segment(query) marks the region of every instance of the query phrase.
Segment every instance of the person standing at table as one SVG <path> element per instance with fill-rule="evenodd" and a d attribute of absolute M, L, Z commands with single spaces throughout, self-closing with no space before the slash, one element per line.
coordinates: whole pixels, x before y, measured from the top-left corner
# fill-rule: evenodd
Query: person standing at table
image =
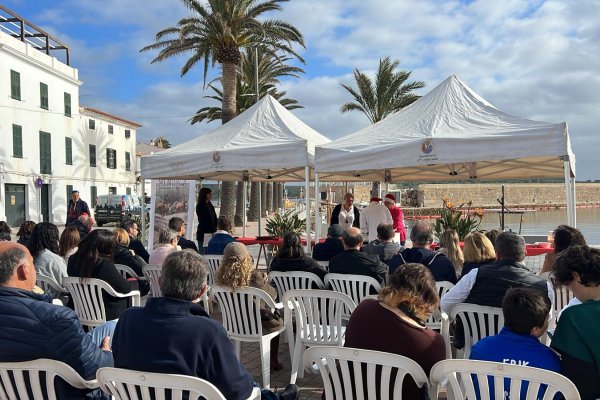
<path fill-rule="evenodd" d="M 332 211 L 330 225 L 339 224 L 344 231 L 351 227 L 360 227 L 360 212 L 357 207 L 353 206 L 354 196 L 350 193 L 346 193 L 344 197 L 343 203 L 339 204 L 334 207 Z"/>
<path fill-rule="evenodd" d="M 384 204 L 388 209 L 392 217 L 394 231 L 399 234 L 400 245 L 403 246 L 405 245 L 406 237 L 406 231 L 404 226 L 404 222 L 403 211 L 401 208 L 396 206 L 396 200 L 394 194 L 388 193 L 384 198 Z"/>
<path fill-rule="evenodd" d="M 207 187 L 200 188 L 200 190 L 196 207 L 196 212 L 198 219 L 197 238 L 198 242 L 198 246 L 200 249 L 200 253 L 204 254 L 206 250 L 204 246 L 204 234 L 212 234 L 216 232 L 217 228 L 217 216 L 213 205 L 210 200 L 212 196 L 212 190 Z"/>

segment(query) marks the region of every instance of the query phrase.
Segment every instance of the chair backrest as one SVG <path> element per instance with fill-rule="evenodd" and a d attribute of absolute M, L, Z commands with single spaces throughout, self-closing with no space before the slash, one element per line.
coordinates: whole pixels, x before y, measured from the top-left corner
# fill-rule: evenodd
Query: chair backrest
<path fill-rule="evenodd" d="M 309 289 L 311 290 L 290 290 L 284 294 L 282 302 L 285 308 L 285 316 L 286 326 L 292 326 L 292 314 L 295 318 L 296 324 L 296 339 L 310 345 L 343 345 L 344 339 L 344 331 L 342 322 L 346 309 L 351 313 L 356 307 L 355 303 L 348 295 L 334 291 Z"/>
<path fill-rule="evenodd" d="M 426 323 L 427 327 L 437 330 L 441 330 L 441 320 L 442 320 L 440 307 L 433 312 L 427 320 Z M 448 281 L 441 281 L 436 283 L 436 287 L 440 299 L 455 285 Z"/>
<path fill-rule="evenodd" d="M 151 297 L 155 298 L 158 297 L 162 297 L 162 293 L 160 287 L 159 281 L 161 274 L 162 270 L 162 266 L 152 265 L 144 265 L 143 270 L 144 276 L 147 278 L 150 285 L 150 289 Z"/>
<path fill-rule="evenodd" d="M 215 285 L 216 272 L 221 262 L 223 255 L 203 255 L 202 257 L 207 260 L 208 264 L 209 273 L 207 279 L 207 285 L 211 287 Z"/>
<path fill-rule="evenodd" d="M 409 358 L 395 354 L 363 349 L 327 347 L 316 346 L 306 350 L 304 357 L 304 365 L 306 370 L 310 369 L 313 364 L 317 366 L 323 380 L 325 399 L 331 399 L 335 398 L 348 400 L 359 399 L 390 399 L 397 400 L 402 399 L 402 387 L 407 376 L 412 377 L 418 387 L 427 386 L 429 381 L 421 366 Z"/>
<path fill-rule="evenodd" d="M 282 272 L 278 271 L 271 271 L 268 275 L 269 281 L 274 282 L 280 300 L 282 299 L 285 292 L 296 289 L 313 289 L 313 284 L 320 289 L 324 289 L 325 287 L 323 281 L 315 274 L 307 272 L 297 271 Z"/>
<path fill-rule="evenodd" d="M 553 284 L 554 297 L 553 310 L 553 315 L 555 319 L 560 312 L 569 302 L 574 297 L 573 293 L 569 290 L 568 286 L 560 285 Z"/>
<path fill-rule="evenodd" d="M 59 377 L 75 388 L 84 389 L 93 389 L 98 387 L 96 380 L 86 381 L 72 368 L 66 364 L 55 360 L 47 359 L 38 359 L 36 360 L 21 362 L 4 362 L 0 363 L 0 399 L 41 400 L 57 400 L 57 395 L 55 389 L 55 379 Z M 31 388 L 31 396 L 28 392 L 27 388 Z"/>
<path fill-rule="evenodd" d="M 363 275 L 346 274 L 328 273 L 325 277 L 325 286 L 330 288 L 335 291 L 343 293 L 351 297 L 356 304 L 360 303 L 365 297 L 371 294 L 371 287 L 377 292 L 381 291 L 381 286 L 377 280 L 371 277 Z"/>
<path fill-rule="evenodd" d="M 527 267 L 529 269 L 536 274 L 540 272 L 541 268 L 543 265 L 545 257 L 545 254 L 539 254 L 541 255 L 528 256 L 527 255 L 523 261 Z"/>
<path fill-rule="evenodd" d="M 329 261 L 322 261 L 316 260 L 318 264 L 324 268 L 324 269 L 328 271 L 329 269 Z"/>
<path fill-rule="evenodd" d="M 74 302 L 75 311 L 79 318 L 82 325 L 93 327 L 101 325 L 106 322 L 106 314 L 102 294 L 103 290 L 113 297 L 132 297 L 132 306 L 139 306 L 140 302 L 140 296 L 139 291 L 133 291 L 127 294 L 118 293 L 106 282 L 102 280 L 93 278 L 88 278 L 81 282 L 79 277 L 64 277 L 63 283 L 70 293 Z"/>
<path fill-rule="evenodd" d="M 55 298 L 62 293 L 68 293 L 68 290 L 66 288 L 62 287 L 52 278 L 41 274 L 36 274 L 36 285 L 45 291 L 52 293 Z"/>
<path fill-rule="evenodd" d="M 228 287 L 215 286 L 210 289 L 211 295 L 220 307 L 222 314 L 222 322 L 231 339 L 259 339 L 262 335 L 262 324 L 260 311 L 261 307 L 261 301 L 265 302 L 269 308 L 277 308 L 271 297 L 264 291 L 260 289 L 251 287 L 238 288 L 234 290 Z"/>
<path fill-rule="evenodd" d="M 115 368 L 100 368 L 97 372 L 96 376 L 101 389 L 118 400 L 127 400 L 134 399 L 145 400 L 169 398 L 173 400 L 180 400 L 184 398 L 191 400 L 203 398 L 211 400 L 225 400 L 224 396 L 214 385 L 207 381 L 196 377 L 171 374 L 145 372 Z"/>
<path fill-rule="evenodd" d="M 537 399 L 552 400 L 556 393 L 562 393 L 565 398 L 571 400 L 580 400 L 580 396 L 576 387 L 569 379 L 555 372 L 531 367 L 493 362 L 470 360 L 444 360 L 435 364 L 431 370 L 430 379 L 432 386 L 448 380 L 449 385 L 448 390 L 449 398 L 476 399 L 476 393 L 480 393 L 480 399 L 484 400 L 492 398 L 499 399 L 509 398 L 513 399 L 532 400 Z M 494 392 L 490 394 L 489 376 L 494 383 L 493 388 Z M 540 390 L 540 385 L 548 385 L 542 397 Z M 510 384 L 505 384 L 506 378 L 510 379 Z M 527 391 L 523 388 L 527 381 Z"/>
<path fill-rule="evenodd" d="M 456 317 L 460 317 L 464 330 L 465 337 L 464 358 L 468 358 L 472 347 L 476 342 L 485 337 L 498 334 L 504 325 L 504 318 L 502 308 L 484 306 L 466 303 L 459 303 L 450 310 L 449 316 L 451 321 L 456 321 Z"/>
<path fill-rule="evenodd" d="M 119 272 L 125 279 L 132 278 L 139 279 L 139 276 L 133 269 L 126 265 L 122 264 L 116 264 L 115 262 L 115 267 Z"/>

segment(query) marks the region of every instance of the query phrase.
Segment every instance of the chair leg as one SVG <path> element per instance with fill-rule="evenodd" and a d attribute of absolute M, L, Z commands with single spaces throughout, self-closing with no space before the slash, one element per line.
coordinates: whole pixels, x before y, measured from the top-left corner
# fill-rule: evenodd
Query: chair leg
<path fill-rule="evenodd" d="M 235 344 L 235 348 L 236 356 L 241 363 L 241 341 L 237 340 L 234 340 Z"/>
<path fill-rule="evenodd" d="M 291 373 L 290 384 L 295 384 L 296 380 L 297 380 L 298 374 L 300 368 L 301 360 L 302 349 L 303 345 L 301 341 L 297 339 L 295 346 L 293 354 L 292 359 Z"/>
<path fill-rule="evenodd" d="M 263 381 L 263 388 L 270 389 L 270 359 L 271 355 L 270 342 L 270 338 L 266 338 L 263 336 L 260 341 L 261 361 Z"/>

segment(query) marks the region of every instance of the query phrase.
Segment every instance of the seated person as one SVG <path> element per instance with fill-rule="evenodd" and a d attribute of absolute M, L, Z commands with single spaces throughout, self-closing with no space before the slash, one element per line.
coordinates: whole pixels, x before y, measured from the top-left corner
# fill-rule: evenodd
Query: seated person
<path fill-rule="evenodd" d="M 585 239 L 581 232 L 577 229 L 566 225 L 560 225 L 553 231 L 554 243 L 554 251 L 545 255 L 544 262 L 540 271 L 540 275 L 547 275 L 552 271 L 553 265 L 559 253 L 571 246 L 577 245 L 584 246 L 587 244 Z"/>
<path fill-rule="evenodd" d="M 552 339 L 551 347 L 561 354 L 562 374 L 571 380 L 577 387 L 582 399 L 595 399 L 600 398 L 600 256 L 600 250 L 586 246 L 571 246 L 559 255 L 553 266 L 554 277 L 557 283 L 563 285 L 568 285 L 569 289 L 582 304 L 570 306 L 562 312 Z"/>
<path fill-rule="evenodd" d="M 35 227 L 36 223 L 34 221 L 28 220 L 23 222 L 20 226 L 16 236 L 18 237 L 17 243 L 21 244 L 27 247 L 34 227 Z"/>
<path fill-rule="evenodd" d="M 12 239 L 11 235 L 12 231 L 10 227 L 6 221 L 0 221 L 0 241 L 11 241 Z"/>
<path fill-rule="evenodd" d="M 177 232 L 178 240 L 177 244 L 182 250 L 189 249 L 195 250 L 197 252 L 199 251 L 194 241 L 186 239 L 185 237 L 187 225 L 183 219 L 179 217 L 173 217 L 168 221 L 169 228 Z"/>
<path fill-rule="evenodd" d="M 89 380 L 94 379 L 98 368 L 114 366 L 108 338 L 103 338 L 101 347 L 94 343 L 91 336 L 85 333 L 75 312 L 69 308 L 52 304 L 50 295 L 35 292 L 36 272 L 32 258 L 27 248 L 17 243 L 0 242 L 0 327 L 0 362 L 18 362 L 46 358 L 62 362 L 70 366 L 84 379 Z M 89 390 L 82 390 L 71 387 L 59 378 L 55 387 L 59 399 L 101 398 L 97 390 L 96 396 L 88 394 Z"/>
<path fill-rule="evenodd" d="M 410 358 L 419 364 L 427 376 L 435 363 L 445 358 L 445 347 L 442 335 L 425 326 L 425 321 L 436 308 L 439 302 L 438 292 L 431 272 L 421 264 L 403 264 L 390 276 L 388 285 L 381 290 L 377 300 L 368 299 L 361 302 L 352 314 L 346 328 L 344 347 L 374 350 L 397 354 Z M 402 388 L 402 399 L 423 399 L 426 394 L 427 386 L 420 391 L 411 378 L 407 377 Z"/>
<path fill-rule="evenodd" d="M 122 222 L 121 228 L 125 229 L 130 237 L 129 249 L 134 251 L 135 254 L 139 256 L 148 264 L 149 258 L 149 254 L 141 241 L 137 239 L 139 229 L 137 223 L 133 220 L 129 219 Z"/>
<path fill-rule="evenodd" d="M 447 229 L 441 234 L 440 238 L 439 243 L 441 247 L 437 250 L 447 256 L 452 263 L 454 267 L 455 271 L 457 277 L 461 275 L 461 272 L 463 268 L 464 261 L 464 257 L 463 252 L 460 246 L 459 235 L 455 229 Z"/>
<path fill-rule="evenodd" d="M 113 256 L 114 263 L 128 266 L 139 276 L 143 276 L 143 267 L 148 264 L 138 255 L 135 255 L 133 251 L 128 248 L 129 246 L 130 238 L 127 232 L 121 228 L 117 228 L 113 233 L 115 237 L 115 246 Z"/>
<path fill-rule="evenodd" d="M 331 258 L 340 253 L 344 252 L 344 247 L 341 238 L 344 230 L 340 224 L 334 224 L 329 226 L 326 240 L 322 243 L 318 243 L 314 245 L 312 256 L 313 259 L 319 261 L 330 261 Z"/>
<path fill-rule="evenodd" d="M 188 250 L 171 253 L 163 264 L 160 286 L 164 297 L 150 299 L 144 307 L 134 307 L 123 312 L 114 332 L 113 345 L 115 367 L 143 371 L 186 375 L 200 378 L 208 381 L 217 387 L 227 399 L 240 400 L 249 398 L 255 384 L 252 377 L 236 358 L 233 346 L 224 328 L 218 321 L 211 319 L 197 302 L 206 290 L 208 270 L 206 263 L 198 253 Z M 267 390 L 262 391 L 262 399 L 298 399 L 297 387 L 288 385 L 286 394 L 277 395 Z"/>
<path fill-rule="evenodd" d="M 412 242 L 412 248 L 407 248 L 403 250 L 398 254 L 387 261 L 391 273 L 400 265 L 407 263 L 419 263 L 428 267 L 431 271 L 436 281 L 448 281 L 456 285 L 457 278 L 454 266 L 448 257 L 440 252 L 431 251 L 429 247 L 433 241 L 433 228 L 431 224 L 423 221 L 418 221 L 413 226 L 410 233 L 410 238 Z"/>
<path fill-rule="evenodd" d="M 297 233 L 289 232 L 284 235 L 282 244 L 270 264 L 269 271 L 280 271 L 282 272 L 297 271 L 309 272 L 317 275 L 322 281 L 327 273 L 327 271 L 317 263 L 317 261 L 305 255 L 304 250 L 301 244 L 301 238 Z"/>
<path fill-rule="evenodd" d="M 375 278 L 380 284 L 384 284 L 388 270 L 388 266 L 384 263 L 375 255 L 362 252 L 359 250 L 363 244 L 363 236 L 360 229 L 354 227 L 346 229 L 342 237 L 342 241 L 344 245 L 345 251 L 331 259 L 329 265 L 329 273 L 365 275 Z"/>
<path fill-rule="evenodd" d="M 79 232 L 80 240 L 82 240 L 88 235 L 92 228 L 95 222 L 95 220 L 86 213 L 84 212 L 73 222 L 66 226 L 71 226 L 76 228 Z"/>
<path fill-rule="evenodd" d="M 377 239 L 368 243 L 366 247 L 366 253 L 377 255 L 384 263 L 401 251 L 402 247 L 399 243 L 393 242 L 395 235 L 394 225 L 382 223 L 377 228 Z"/>
<path fill-rule="evenodd" d="M 38 274 L 54 279 L 61 287 L 63 278 L 67 276 L 67 266 L 64 259 L 59 254 L 59 235 L 57 226 L 48 222 L 43 222 L 36 225 L 33 229 L 28 248 L 34 259 L 35 268 Z M 50 293 L 56 298 L 62 294 L 50 288 Z"/>
<path fill-rule="evenodd" d="M 465 276 L 473 269 L 481 267 L 495 262 L 496 256 L 493 244 L 482 232 L 472 232 L 464 239 L 464 248 L 463 250 L 464 262 L 461 274 L 459 280 Z"/>
<path fill-rule="evenodd" d="M 235 239 L 230 232 L 233 232 L 233 224 L 231 220 L 224 216 L 220 216 L 217 221 L 217 230 L 208 243 L 207 248 L 206 254 L 222 255 L 224 251 L 226 245 L 230 243 L 235 241 Z"/>
<path fill-rule="evenodd" d="M 177 232 L 172 229 L 168 228 L 164 228 L 160 230 L 158 243 L 151 253 L 149 260 L 149 264 L 152 265 L 161 266 L 168 255 L 178 250 L 177 247 L 178 240 L 178 236 Z"/>

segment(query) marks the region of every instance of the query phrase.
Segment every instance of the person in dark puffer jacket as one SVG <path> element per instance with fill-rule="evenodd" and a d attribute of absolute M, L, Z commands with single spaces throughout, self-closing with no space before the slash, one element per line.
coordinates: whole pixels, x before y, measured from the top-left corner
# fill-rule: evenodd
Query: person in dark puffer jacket
<path fill-rule="evenodd" d="M 51 304 L 51 297 L 47 294 L 41 294 L 34 292 L 36 276 L 33 260 L 28 250 L 20 244 L 7 242 L 0 244 L 0 327 L 0 362 L 19 362 L 45 358 L 60 361 L 70 366 L 83 378 L 87 380 L 94 379 L 98 368 L 114 366 L 108 338 L 103 339 L 101 349 L 93 342 L 91 337 L 84 332 L 74 311 L 66 307 Z M 59 399 L 100 398 L 101 394 L 98 390 L 93 393 L 73 388 L 60 379 L 56 384 L 56 389 Z"/>

